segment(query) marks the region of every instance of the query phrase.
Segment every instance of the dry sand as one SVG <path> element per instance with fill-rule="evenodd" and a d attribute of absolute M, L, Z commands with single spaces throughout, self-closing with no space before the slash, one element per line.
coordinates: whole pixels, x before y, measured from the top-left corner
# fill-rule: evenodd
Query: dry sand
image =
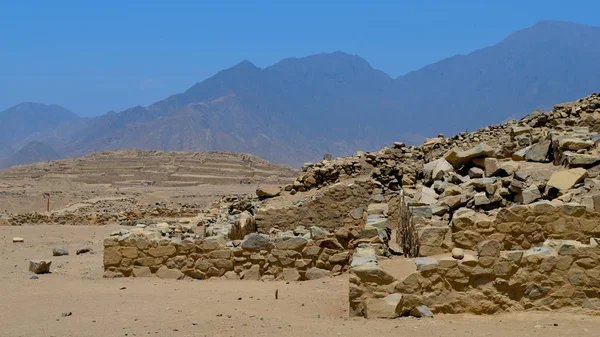
<path fill-rule="evenodd" d="M 100 227 L 44 226 L 0 227 L 0 336 L 78 336 L 336 336 L 545 336 L 600 336 L 600 317 L 555 313 L 520 313 L 491 316 L 439 315 L 432 319 L 407 318 L 391 320 L 348 319 L 347 276 L 315 281 L 291 283 L 214 280 L 202 281 L 186 280 L 178 281 L 153 278 L 102 279 L 102 239 L 118 226 Z M 32 259 L 52 259 L 52 274 L 40 275 L 38 280 L 30 279 L 33 274 L 28 271 L 28 260 Z M 53 247 L 68 247 L 70 256 L 52 257 Z M 97 254 L 75 255 L 75 249 L 92 247 Z M 22 236 L 26 241 L 22 244 L 12 243 L 12 236 Z M 62 317 L 62 312 L 71 312 L 72 316 Z M 279 290 L 279 300 L 274 298 L 275 290 Z"/>

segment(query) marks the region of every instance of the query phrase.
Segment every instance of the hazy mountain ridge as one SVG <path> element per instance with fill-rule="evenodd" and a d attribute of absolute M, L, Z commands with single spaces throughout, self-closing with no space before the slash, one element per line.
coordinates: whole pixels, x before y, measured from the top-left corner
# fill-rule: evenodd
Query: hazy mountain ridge
<path fill-rule="evenodd" d="M 224 70 L 180 93 L 170 96 L 147 107 L 137 107 L 88 119 L 66 119 L 48 130 L 37 130 L 22 138 L 21 142 L 35 140 L 46 141 L 62 155 L 80 155 L 106 149 L 132 148 L 193 151 L 220 150 L 249 152 L 273 161 L 298 166 L 301 162 L 319 160 L 323 154 L 346 155 L 358 150 L 375 150 L 395 140 L 414 142 L 441 132 L 448 134 L 474 129 L 525 114 L 537 108 L 550 108 L 556 101 L 570 101 L 597 91 L 600 87 L 600 69 L 596 62 L 600 57 L 600 47 L 595 43 L 600 37 L 600 28 L 555 21 L 543 21 L 533 26 L 516 32 L 497 44 L 477 50 L 467 55 L 453 56 L 394 79 L 382 72 L 373 68 L 361 57 L 340 52 L 325 53 L 299 58 L 289 58 L 262 69 L 246 61 Z"/>

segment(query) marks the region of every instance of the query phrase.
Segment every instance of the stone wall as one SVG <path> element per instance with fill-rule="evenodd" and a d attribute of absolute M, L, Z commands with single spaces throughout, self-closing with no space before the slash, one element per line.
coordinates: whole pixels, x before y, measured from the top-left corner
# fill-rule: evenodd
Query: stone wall
<path fill-rule="evenodd" d="M 416 259 L 417 271 L 400 280 L 396 279 L 381 268 L 371 259 L 355 256 L 351 270 L 352 274 L 349 292 L 351 315 L 365 316 L 369 318 L 391 318 L 407 315 L 417 307 L 428 306 L 433 313 L 461 313 L 490 314 L 506 311 L 572 309 L 600 313 L 600 254 L 599 239 L 592 239 L 589 245 L 570 240 L 547 240 L 543 246 L 526 250 L 502 251 L 499 241 L 489 240 L 479 243 L 477 254 L 456 254 L 459 259 L 448 256 L 437 258 L 428 257 Z"/>
<path fill-rule="evenodd" d="M 374 183 L 370 180 L 339 183 L 320 189 L 316 194 L 288 205 L 271 205 L 267 204 L 256 211 L 256 226 L 259 233 L 268 233 L 273 228 L 283 231 L 292 230 L 300 226 L 308 227 L 315 226 L 333 230 L 344 227 L 364 225 L 363 212 L 368 206 L 375 187 Z"/>
<path fill-rule="evenodd" d="M 154 229 L 133 230 L 125 234 L 119 233 L 104 240 L 104 265 L 106 277 L 126 277 L 157 276 L 163 278 L 183 278 L 206 279 L 212 277 L 225 277 L 229 279 L 257 280 L 262 279 L 283 279 L 289 281 L 312 279 L 343 272 L 348 269 L 348 262 L 355 244 L 360 234 L 357 229 L 342 228 L 333 233 L 315 227 L 310 229 L 303 235 L 286 235 L 273 239 L 265 235 L 253 234 L 248 235 L 245 240 L 228 241 L 222 236 L 207 237 L 202 239 L 196 236 L 169 237 Z"/>
<path fill-rule="evenodd" d="M 143 228 L 116 231 L 104 241 L 104 268 L 106 277 L 126 277 L 157 276 L 163 278 L 185 278 L 204 279 L 214 277 L 254 280 L 283 279 L 287 281 L 314 279 L 326 276 L 339 274 L 349 269 L 351 256 L 358 245 L 370 247 L 376 255 L 389 255 L 390 232 L 387 219 L 388 205 L 382 195 L 377 195 L 370 199 L 371 203 L 361 212 L 360 217 L 365 219 L 360 226 L 339 228 L 334 231 L 315 226 L 307 228 L 301 226 L 289 231 L 272 233 L 272 236 L 255 233 L 244 235 L 243 240 L 232 240 L 231 235 L 240 236 L 253 226 L 253 217 L 249 214 L 240 213 L 236 223 L 232 227 L 233 232 L 223 231 L 218 235 L 204 237 L 193 232 L 193 226 L 171 225 L 163 223 Z"/>
<path fill-rule="evenodd" d="M 548 239 L 563 239 L 574 240 L 584 243 L 589 242 L 590 238 L 600 237 L 600 214 L 594 210 L 579 204 L 561 204 L 545 201 L 542 201 L 527 205 L 517 205 L 504 209 L 500 209 L 495 217 L 489 216 L 466 209 L 457 211 L 452 221 L 452 241 L 456 247 L 469 249 L 476 246 L 479 242 L 488 239 L 493 239 L 499 241 L 504 249 L 527 249 L 540 245 Z"/>

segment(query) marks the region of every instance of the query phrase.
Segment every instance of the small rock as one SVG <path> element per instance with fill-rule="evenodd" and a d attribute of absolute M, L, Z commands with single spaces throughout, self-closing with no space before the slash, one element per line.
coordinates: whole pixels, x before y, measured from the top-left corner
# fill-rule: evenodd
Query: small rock
<path fill-rule="evenodd" d="M 433 314 L 430 309 L 427 306 L 424 305 L 416 307 L 410 311 L 410 316 L 422 318 L 428 317 L 426 318 L 433 318 Z"/>
<path fill-rule="evenodd" d="M 76 251 L 76 255 L 78 255 L 86 253 L 93 253 L 93 250 L 90 248 L 81 248 L 83 249 L 79 249 Z"/>
<path fill-rule="evenodd" d="M 52 262 L 53 261 L 47 260 L 30 260 L 29 270 L 34 273 L 37 274 L 49 273 L 50 271 L 50 266 Z"/>
<path fill-rule="evenodd" d="M 456 259 L 462 260 L 464 257 L 464 253 L 463 249 L 459 248 L 456 248 L 452 249 L 452 256 L 455 260 Z"/>
<path fill-rule="evenodd" d="M 473 198 L 474 204 L 477 206 L 487 205 L 491 203 L 485 192 L 478 192 L 480 193 L 476 193 Z"/>
<path fill-rule="evenodd" d="M 481 168 L 475 167 L 471 167 L 468 172 L 469 177 L 472 178 L 479 178 L 483 177 L 484 172 Z"/>
<path fill-rule="evenodd" d="M 260 198 L 269 198 L 277 196 L 281 193 L 281 188 L 278 186 L 268 185 L 267 185 L 259 187 L 256 191 L 256 195 Z"/>
<path fill-rule="evenodd" d="M 67 248 L 62 247 L 60 248 L 54 248 L 53 251 L 53 256 L 62 256 L 69 255 L 69 253 Z"/>
<path fill-rule="evenodd" d="M 35 275 L 34 275 L 30 277 L 30 279 L 35 280 L 39 279 L 39 277 Z"/>
<path fill-rule="evenodd" d="M 61 315 L 61 317 L 67 317 L 72 316 L 72 312 L 63 312 Z"/>

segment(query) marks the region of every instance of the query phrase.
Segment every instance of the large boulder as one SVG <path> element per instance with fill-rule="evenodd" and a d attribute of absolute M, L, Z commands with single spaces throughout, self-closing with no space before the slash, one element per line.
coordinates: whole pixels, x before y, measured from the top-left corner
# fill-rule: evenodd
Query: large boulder
<path fill-rule="evenodd" d="M 567 137 L 562 137 L 558 139 L 558 144 L 560 149 L 570 151 L 575 151 L 588 149 L 595 144 L 590 140 L 584 140 L 579 138 L 566 136 Z"/>
<path fill-rule="evenodd" d="M 418 189 L 416 194 L 415 195 L 415 199 L 418 204 L 425 205 L 431 205 L 436 204 L 438 198 L 438 194 L 432 189 L 428 187 L 424 186 L 422 186 L 422 187 Z"/>
<path fill-rule="evenodd" d="M 550 157 L 551 141 L 549 140 L 544 140 L 530 147 L 525 156 L 525 160 L 533 162 L 549 162 L 550 160 L 549 155 Z"/>
<path fill-rule="evenodd" d="M 576 168 L 572 169 L 554 172 L 550 178 L 547 183 L 547 189 L 553 188 L 563 193 L 572 188 L 576 184 L 584 180 L 588 175 L 587 169 L 582 168 Z"/>
<path fill-rule="evenodd" d="M 600 161 L 600 157 L 595 155 L 585 154 L 581 154 L 569 151 L 564 151 L 566 152 L 561 153 L 560 162 L 561 165 L 571 167 L 588 167 L 594 165 Z"/>
<path fill-rule="evenodd" d="M 456 168 L 458 168 L 466 164 L 473 159 L 477 158 L 486 157 L 491 157 L 494 153 L 494 149 L 486 143 L 482 143 L 468 150 L 462 151 L 458 151 L 454 149 L 449 151 L 444 157 L 446 160 Z"/>
<path fill-rule="evenodd" d="M 424 165 L 424 176 L 426 181 L 433 181 L 442 179 L 446 173 L 453 172 L 454 168 L 448 161 L 443 158 L 441 158 Z"/>

